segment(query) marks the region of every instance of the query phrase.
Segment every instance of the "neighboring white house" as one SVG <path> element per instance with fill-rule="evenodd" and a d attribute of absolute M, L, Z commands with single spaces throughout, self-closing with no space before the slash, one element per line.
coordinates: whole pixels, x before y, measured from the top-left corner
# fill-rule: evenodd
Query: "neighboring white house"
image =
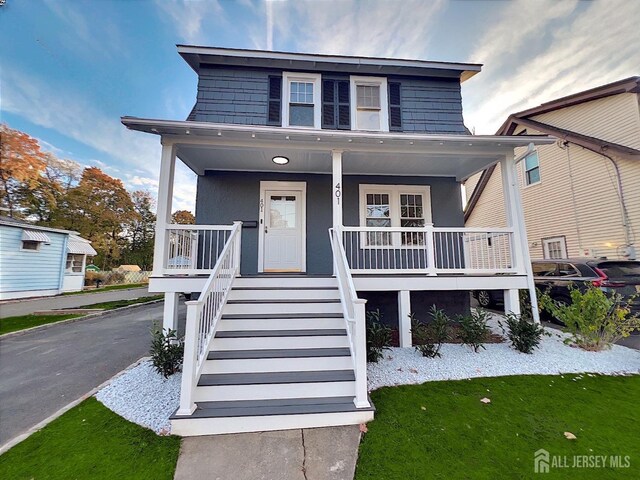
<path fill-rule="evenodd" d="M 92 247 L 90 242 L 78 236 L 76 232 L 33 225 L 27 222 L 7 217 L 0 217 L 0 300 L 56 295 L 64 292 L 82 290 L 87 256 L 93 256 L 97 253 Z"/>
<path fill-rule="evenodd" d="M 529 248 L 532 258 L 603 257 L 618 259 L 638 259 L 640 255 L 640 77 L 632 77 L 546 103 L 540 106 L 511 115 L 499 130 L 498 135 L 534 135 L 542 133 L 557 137 L 557 143 L 539 146 L 522 160 L 517 171 L 523 202 Z M 501 166 L 497 164 L 470 178 L 465 184 L 469 202 L 465 214 L 465 226 L 472 227 L 489 224 L 506 226 L 505 205 L 501 184 Z M 525 148 L 516 149 L 516 155 L 524 154 Z"/>
<path fill-rule="evenodd" d="M 384 319 L 398 329 L 400 346 L 411 347 L 410 312 L 426 319 L 432 304 L 453 314 L 470 312 L 469 290 L 481 288 L 504 290 L 507 310 L 519 313 L 518 290 L 534 288 L 523 225 L 513 152 L 514 147 L 553 142 L 545 135 L 533 138 L 468 135 L 462 119 L 461 84 L 479 72 L 481 65 L 456 63 L 180 46 L 178 51 L 199 76 L 197 102 L 186 121 L 123 117 L 122 122 L 130 129 L 157 135 L 162 145 L 153 272 L 148 290 L 165 293 L 164 327 L 176 328 L 178 293 L 199 292 L 197 299 L 188 303 L 180 407 L 172 419 L 172 433 L 187 435 L 257 431 L 363 423 L 374 417 L 367 393 L 365 308 L 384 311 Z M 460 182 L 497 162 L 503 165 L 502 188 L 510 206 L 505 227 L 496 228 L 490 223 L 477 228 L 464 228 Z M 197 174 L 196 225 L 171 224 L 175 166 L 178 158 Z"/>

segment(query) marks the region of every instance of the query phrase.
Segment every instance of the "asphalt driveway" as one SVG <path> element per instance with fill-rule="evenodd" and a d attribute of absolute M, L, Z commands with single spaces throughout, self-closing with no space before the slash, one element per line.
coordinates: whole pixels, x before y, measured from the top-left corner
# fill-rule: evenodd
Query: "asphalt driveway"
<path fill-rule="evenodd" d="M 150 329 L 155 321 L 161 322 L 163 302 L 110 313 L 87 320 L 52 326 L 46 329 L 0 340 L 0 446 L 45 419 L 70 402 L 80 397 L 148 353 L 150 341 Z M 186 313 L 186 308 L 182 304 L 179 310 L 182 326 Z"/>

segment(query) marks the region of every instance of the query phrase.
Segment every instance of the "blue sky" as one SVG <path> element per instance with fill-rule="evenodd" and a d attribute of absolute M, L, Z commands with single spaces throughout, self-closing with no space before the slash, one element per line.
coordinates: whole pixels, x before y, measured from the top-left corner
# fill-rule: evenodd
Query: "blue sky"
<path fill-rule="evenodd" d="M 379 56 L 484 63 L 483 71 L 463 85 L 463 102 L 466 125 L 480 135 L 493 133 L 510 112 L 525 109 L 549 100 L 640 73 L 640 1 L 630 0 L 413 1 L 261 0 L 8 0 L 0 9 L 0 120 L 39 139 L 45 148 L 85 165 L 94 165 L 123 180 L 128 188 L 156 190 L 160 150 L 158 137 L 127 131 L 118 121 L 122 115 L 185 120 L 195 100 L 196 75 L 176 53 L 176 43 L 320 53 Z M 174 198 L 175 207 L 192 209 L 195 195 L 194 175 L 180 164 Z"/>

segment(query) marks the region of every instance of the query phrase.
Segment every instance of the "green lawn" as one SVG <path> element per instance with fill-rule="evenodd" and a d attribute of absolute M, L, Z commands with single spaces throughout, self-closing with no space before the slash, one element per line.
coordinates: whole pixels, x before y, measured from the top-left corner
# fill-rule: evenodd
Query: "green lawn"
<path fill-rule="evenodd" d="M 573 468 L 551 469 L 550 473 L 539 476 L 551 479 L 563 478 L 589 479 L 640 478 L 640 376 L 625 377 L 587 376 L 564 375 L 560 376 L 525 376 L 437 382 L 380 389 L 371 395 L 377 409 L 375 421 L 370 422 L 360 448 L 356 480 L 375 479 L 395 480 L 444 479 L 527 479 L 539 477 L 534 473 L 534 452 L 543 447 L 553 455 L 571 456 L 567 461 L 571 466 L 574 455 L 630 455 L 630 468 Z M 576 434 L 577 440 L 568 440 L 563 436 L 566 431 Z M 480 401 L 484 396 L 492 400 L 488 405 Z"/>
<path fill-rule="evenodd" d="M 16 480 L 29 479 L 58 479 L 62 480 L 83 479 L 128 479 L 169 480 L 173 478 L 180 445 L 180 438 L 175 436 L 158 436 L 153 432 L 125 420 L 106 408 L 94 398 L 90 398 L 69 411 L 4 454 L 0 458 L 0 478 Z"/>
<path fill-rule="evenodd" d="M 156 295 L 127 300 L 119 300 L 100 303 L 84 306 L 80 308 L 96 309 L 100 309 L 109 310 L 126 306 L 134 305 L 140 303 L 144 303 L 161 299 L 165 296 L 161 295 Z"/>
<path fill-rule="evenodd" d="M 29 315 L 9 317 L 0 319 L 0 335 L 33 327 L 50 323 L 58 322 L 64 320 L 84 316 L 79 314 L 65 314 L 63 315 Z"/>
<path fill-rule="evenodd" d="M 30 315 L 9 317 L 0 319 L 0 335 L 29 328 L 46 324 L 53 323 L 72 318 L 77 318 L 84 315 L 79 314 L 62 314 L 58 315 Z M 78 307 L 82 309 L 99 309 L 108 310 L 156 300 L 163 298 L 163 295 L 157 295 L 153 296 L 145 297 L 129 300 L 121 300 L 101 303 Z"/>
<path fill-rule="evenodd" d="M 102 287 L 98 289 L 91 289 L 74 292 L 66 292 L 62 295 L 72 295 L 85 294 L 98 293 L 111 290 L 117 290 L 135 288 L 139 288 L 148 286 L 148 283 L 137 283 L 135 284 L 124 284 L 110 285 Z"/>

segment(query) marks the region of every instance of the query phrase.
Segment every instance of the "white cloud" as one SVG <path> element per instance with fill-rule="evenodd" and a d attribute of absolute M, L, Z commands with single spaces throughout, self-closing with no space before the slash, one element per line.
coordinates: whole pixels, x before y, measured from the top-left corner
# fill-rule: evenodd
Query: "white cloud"
<path fill-rule="evenodd" d="M 224 21 L 224 11 L 220 4 L 217 0 L 200 1 L 190 0 L 156 0 L 156 4 L 164 15 L 168 16 L 168 22 L 175 26 L 178 32 L 185 42 L 192 44 L 201 44 L 206 43 L 207 32 L 203 30 L 203 26 L 211 27 L 211 23 Z"/>
<path fill-rule="evenodd" d="M 465 116 L 468 126 L 475 126 L 478 133 L 493 133 L 510 114 L 556 98 L 638 74 L 640 63 L 640 30 L 636 22 L 640 15 L 640 2 L 628 2 L 624 0 L 593 1 L 583 6 L 584 10 L 568 15 L 572 10 L 549 6 L 549 10 L 540 7 L 539 16 L 543 18 L 535 21 L 536 29 L 527 29 L 514 41 L 521 46 L 533 41 L 535 37 L 548 31 L 548 41 L 524 55 L 519 48 L 511 49 L 495 44 L 476 51 L 497 56 L 479 59 L 488 66 L 496 64 L 500 67 L 493 72 L 489 66 L 487 74 L 481 73 L 464 86 Z M 492 26 L 486 37 L 479 42 L 489 41 L 494 32 L 517 26 L 522 20 L 520 12 L 515 8 L 507 11 L 499 24 Z M 553 28 L 554 22 L 561 26 Z"/>
<path fill-rule="evenodd" d="M 322 1 L 299 0 L 295 2 L 273 2 L 273 42 L 277 45 L 285 43 L 297 45 L 296 50 L 314 53 L 344 54 L 407 58 L 424 58 L 428 51 L 428 46 L 433 25 L 445 4 L 443 0 L 436 0 L 428 2 L 417 0 L 407 0 L 400 2 L 389 2 L 381 0 L 372 0 L 364 2 Z"/>

